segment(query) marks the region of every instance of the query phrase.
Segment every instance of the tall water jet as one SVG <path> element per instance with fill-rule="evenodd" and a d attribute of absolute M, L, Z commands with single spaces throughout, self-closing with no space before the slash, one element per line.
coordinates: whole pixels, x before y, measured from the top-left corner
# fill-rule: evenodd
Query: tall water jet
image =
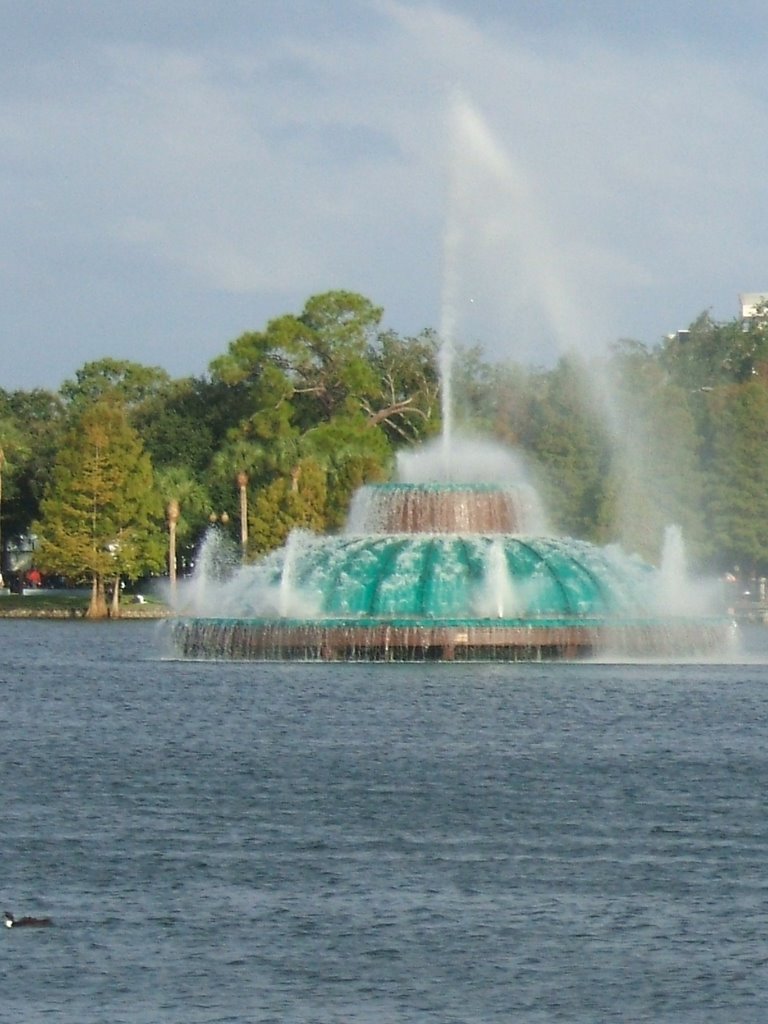
<path fill-rule="evenodd" d="M 460 208 L 462 204 L 463 181 L 460 173 L 461 158 L 457 132 L 453 124 L 449 133 L 451 148 L 448 157 L 447 207 L 442 247 L 442 280 L 439 333 L 438 370 L 440 381 L 442 436 L 442 458 L 444 473 L 448 472 L 453 434 L 453 365 L 455 354 L 457 311 L 459 299 L 459 256 L 461 243 Z M 462 101 L 457 95 L 451 108 L 452 119 L 456 122 Z"/>
<path fill-rule="evenodd" d="M 453 377 L 453 368 L 455 352 L 453 340 L 443 338 L 438 353 L 438 368 L 440 381 L 442 430 L 441 439 L 441 454 L 443 470 L 446 476 L 450 475 L 451 460 L 453 437 L 453 393 L 452 389 Z"/>
<path fill-rule="evenodd" d="M 660 568 L 660 581 L 659 594 L 660 608 L 670 614 L 682 614 L 691 604 L 692 584 L 688 576 L 687 560 L 682 530 L 679 525 L 673 524 L 665 527 Z"/>
<path fill-rule="evenodd" d="M 512 340 L 517 358 L 541 361 L 543 347 L 553 355 L 574 347 L 585 348 L 600 336 L 599 324 L 592 323 L 592 314 L 579 299 L 584 289 L 573 280 L 574 259 L 568 259 L 567 242 L 559 237 L 535 188 L 535 175 L 492 127 L 476 104 L 459 90 L 450 97 L 447 113 L 447 202 L 442 244 L 442 283 L 440 337 L 448 340 L 470 333 Z"/>
<path fill-rule="evenodd" d="M 208 529 L 197 552 L 196 559 L 195 572 L 184 587 L 184 600 L 187 606 L 197 614 L 202 614 L 210 605 L 212 593 L 229 579 L 235 564 L 234 552 L 224 533 L 215 526 Z"/>
<path fill-rule="evenodd" d="M 491 544 L 487 554 L 487 562 L 484 592 L 484 600 L 478 604 L 478 614 L 484 613 L 499 619 L 513 616 L 515 611 L 515 596 L 511 577 L 507 563 L 505 547 L 502 541 L 497 539 Z"/>
<path fill-rule="evenodd" d="M 304 537 L 304 531 L 294 530 L 288 537 L 285 547 L 285 555 L 282 561 L 279 580 L 279 598 L 278 605 L 279 615 L 284 618 L 293 614 L 295 602 L 300 599 L 296 593 L 294 574 L 295 566 L 300 546 Z"/>

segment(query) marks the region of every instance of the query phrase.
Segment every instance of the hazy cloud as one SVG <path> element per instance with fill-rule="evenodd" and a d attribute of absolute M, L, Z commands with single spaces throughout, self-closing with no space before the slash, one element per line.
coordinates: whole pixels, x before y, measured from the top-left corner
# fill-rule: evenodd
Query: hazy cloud
<path fill-rule="evenodd" d="M 621 5 L 596 3 L 486 4 L 479 15 L 469 5 L 392 2 L 289 5 L 183 3 L 165 0 L 105 16 L 103 7 L 89 3 L 13 5 L 6 21 L 8 59 L 0 72 L 0 340 L 4 386 L 56 386 L 87 359 L 110 355 L 165 365 L 174 374 L 201 372 L 231 338 L 301 304 L 314 292 L 335 286 L 359 290 L 386 307 L 388 324 L 405 333 L 446 322 L 461 340 L 482 342 L 491 354 L 538 360 L 572 343 L 592 348 L 624 335 L 652 343 L 711 305 L 719 317 L 735 315 L 737 291 L 768 288 L 761 188 L 766 155 L 766 87 L 736 41 L 755 5 L 744 3 L 727 24 L 715 4 L 688 14 L 677 2 Z"/>

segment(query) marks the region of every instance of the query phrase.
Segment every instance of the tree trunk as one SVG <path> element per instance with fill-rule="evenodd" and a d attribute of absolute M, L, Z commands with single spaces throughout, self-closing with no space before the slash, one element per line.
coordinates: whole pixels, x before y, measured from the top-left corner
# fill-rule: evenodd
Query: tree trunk
<path fill-rule="evenodd" d="M 120 617 L 120 585 L 121 581 L 119 575 L 117 575 L 114 580 L 109 614 L 111 618 L 116 618 Z"/>
<path fill-rule="evenodd" d="M 105 595 L 103 578 L 99 575 L 94 575 L 92 579 L 92 585 L 90 602 L 86 614 L 86 618 L 99 619 L 106 618 L 108 613 Z"/>

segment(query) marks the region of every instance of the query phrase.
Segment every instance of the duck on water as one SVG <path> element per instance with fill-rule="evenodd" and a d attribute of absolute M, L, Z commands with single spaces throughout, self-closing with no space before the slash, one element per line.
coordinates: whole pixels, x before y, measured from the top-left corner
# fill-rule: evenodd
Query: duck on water
<path fill-rule="evenodd" d="M 6 911 L 4 914 L 4 923 L 7 928 L 22 927 L 46 927 L 52 925 L 52 920 L 46 917 L 42 918 L 29 917 L 27 916 L 16 919 L 13 914 Z"/>

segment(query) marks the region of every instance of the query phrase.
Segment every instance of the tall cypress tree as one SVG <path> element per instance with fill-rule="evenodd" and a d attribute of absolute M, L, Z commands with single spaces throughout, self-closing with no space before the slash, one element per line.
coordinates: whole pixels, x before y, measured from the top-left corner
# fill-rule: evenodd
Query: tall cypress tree
<path fill-rule="evenodd" d="M 121 406 L 108 402 L 99 402 L 86 409 L 66 436 L 55 461 L 51 483 L 41 504 L 41 518 L 34 528 L 41 539 L 38 556 L 41 566 L 78 582 L 90 582 L 91 598 L 87 614 L 91 617 L 103 617 L 107 614 L 105 580 L 114 580 L 113 614 L 118 612 L 117 599 L 121 577 L 135 579 L 144 572 L 159 569 L 163 566 L 164 545 L 159 527 L 162 514 L 161 502 L 154 488 L 151 462 Z"/>

